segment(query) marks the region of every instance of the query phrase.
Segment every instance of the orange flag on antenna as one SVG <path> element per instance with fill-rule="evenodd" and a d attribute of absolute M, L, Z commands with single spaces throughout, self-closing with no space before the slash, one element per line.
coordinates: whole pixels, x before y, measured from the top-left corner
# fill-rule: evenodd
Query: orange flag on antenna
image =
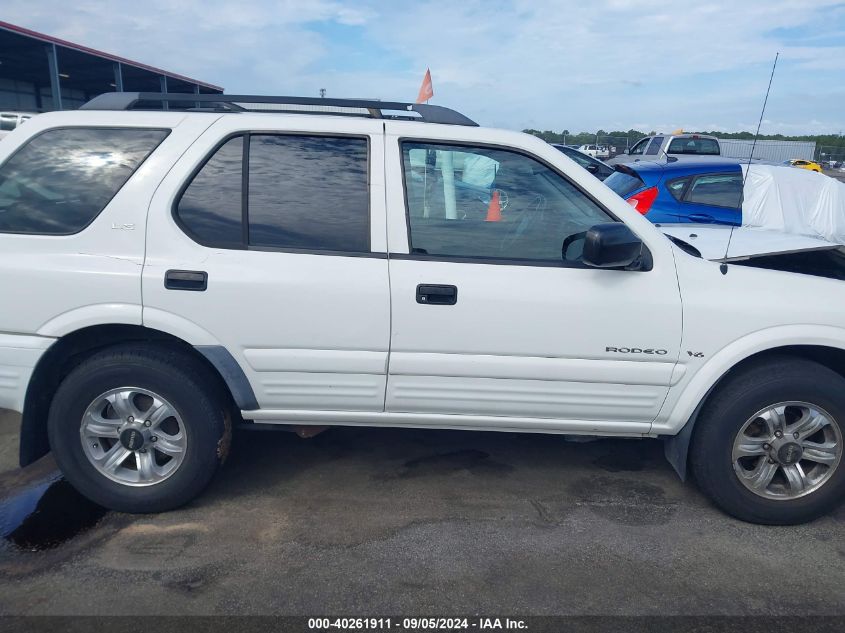
<path fill-rule="evenodd" d="M 434 96 L 433 86 L 431 76 L 430 69 L 427 69 L 417 97 L 416 103 L 422 103 L 428 100 Z"/>

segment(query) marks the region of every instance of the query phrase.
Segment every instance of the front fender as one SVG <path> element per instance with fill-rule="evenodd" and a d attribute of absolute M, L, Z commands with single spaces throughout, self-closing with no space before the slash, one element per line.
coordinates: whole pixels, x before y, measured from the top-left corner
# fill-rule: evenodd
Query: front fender
<path fill-rule="evenodd" d="M 683 380 L 671 390 L 663 409 L 652 427 L 652 433 L 664 435 L 675 435 L 686 425 L 699 405 L 720 379 L 741 362 L 757 354 L 793 346 L 810 346 L 845 350 L 845 328 L 811 324 L 795 324 L 768 328 L 756 331 L 731 342 L 695 369 L 691 366 L 695 361 L 691 360 L 687 366 L 688 370 Z M 677 394 L 673 399 L 673 391 Z"/>

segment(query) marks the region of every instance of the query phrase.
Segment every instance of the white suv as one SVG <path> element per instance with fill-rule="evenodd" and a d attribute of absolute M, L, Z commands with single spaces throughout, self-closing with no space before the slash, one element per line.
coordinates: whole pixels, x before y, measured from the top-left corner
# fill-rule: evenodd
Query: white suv
<path fill-rule="evenodd" d="M 435 106 L 321 99 L 113 93 L 97 98 L 78 111 L 43 114 L 11 133 L 0 146 L 0 407 L 22 411 L 21 462 L 24 466 L 51 450 L 70 483 L 103 506 L 130 512 L 162 511 L 182 505 L 200 493 L 226 456 L 233 424 L 392 426 L 665 438 L 667 456 L 683 477 L 689 464 L 701 488 L 722 508 L 740 518 L 769 524 L 808 521 L 830 509 L 844 494 L 845 467 L 841 465 L 845 411 L 845 287 L 839 279 L 709 261 L 674 243 L 609 189 L 547 143 L 526 134 L 481 128 L 456 112 Z M 132 109 L 160 101 L 170 104 L 167 112 Z"/>

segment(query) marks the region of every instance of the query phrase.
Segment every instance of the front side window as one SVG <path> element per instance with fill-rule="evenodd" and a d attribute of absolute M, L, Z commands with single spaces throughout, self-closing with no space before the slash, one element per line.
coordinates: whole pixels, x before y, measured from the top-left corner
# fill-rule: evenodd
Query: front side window
<path fill-rule="evenodd" d="M 602 208 L 566 179 L 539 161 L 510 150 L 464 146 L 440 145 L 407 141 L 402 143 L 411 253 L 435 256 L 560 263 L 562 246 L 565 238 L 581 233 L 598 223 L 614 221 Z"/>
<path fill-rule="evenodd" d="M 692 184 L 685 198 L 686 202 L 738 209 L 742 204 L 743 185 L 741 172 L 736 174 L 719 174 L 698 176 Z"/>
<path fill-rule="evenodd" d="M 85 228 L 105 207 L 147 157 L 168 134 L 168 130 L 124 128 L 62 128 L 47 131 L 34 137 L 13 154 L 0 168 L 0 232 L 57 235 L 73 234 Z"/>
<path fill-rule="evenodd" d="M 183 228 L 198 242 L 208 246 L 228 248 L 262 247 L 293 250 L 369 252 L 368 143 L 364 138 L 267 134 L 243 134 L 224 143 L 195 175 L 177 204 L 176 214 Z"/>
<path fill-rule="evenodd" d="M 646 152 L 646 155 L 657 155 L 659 152 L 663 142 L 664 138 L 662 137 L 654 137 Z"/>
<path fill-rule="evenodd" d="M 641 155 L 644 153 L 645 149 L 651 139 L 647 138 L 642 140 L 636 144 L 630 149 L 629 154 L 632 155 Z"/>

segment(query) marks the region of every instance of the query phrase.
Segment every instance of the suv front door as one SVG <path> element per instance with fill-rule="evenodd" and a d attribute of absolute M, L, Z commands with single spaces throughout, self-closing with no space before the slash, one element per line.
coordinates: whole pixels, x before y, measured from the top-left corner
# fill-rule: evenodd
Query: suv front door
<path fill-rule="evenodd" d="M 589 269 L 573 256 L 567 262 L 560 257 L 564 239 L 573 236 L 572 252 L 577 253 L 578 236 L 595 224 L 614 220 L 594 199 L 548 164 L 505 147 L 399 139 L 387 124 L 386 161 L 404 174 L 404 188 L 388 177 L 389 266 L 391 286 L 392 330 L 386 409 L 389 413 L 436 415 L 444 426 L 618 432 L 647 432 L 667 393 L 678 356 L 681 331 L 681 303 L 671 254 L 646 272 Z"/>
<path fill-rule="evenodd" d="M 143 324 L 180 336 L 208 354 L 230 354 L 245 373 L 254 392 L 255 402 L 241 396 L 240 406 L 245 409 L 383 411 L 389 332 L 389 292 L 386 257 L 383 179 L 383 132 L 380 121 L 244 113 L 220 118 L 176 164 L 157 191 L 150 208 L 143 282 Z"/>

